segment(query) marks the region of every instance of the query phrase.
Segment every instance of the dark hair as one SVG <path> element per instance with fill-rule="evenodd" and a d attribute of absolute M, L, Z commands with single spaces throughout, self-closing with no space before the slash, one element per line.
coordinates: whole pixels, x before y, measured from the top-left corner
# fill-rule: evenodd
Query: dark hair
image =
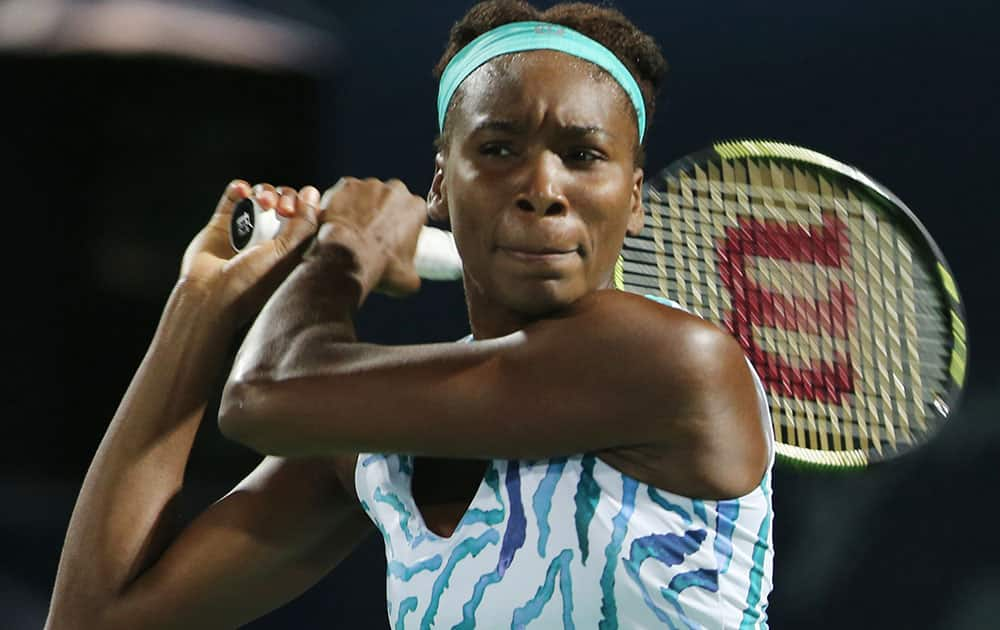
<path fill-rule="evenodd" d="M 489 0 L 473 6 L 463 18 L 453 25 L 445 51 L 434 69 L 434 76 L 439 79 L 446 66 L 457 53 L 479 35 L 507 23 L 523 21 L 543 21 L 568 27 L 597 41 L 614 53 L 635 78 L 641 90 L 646 110 L 647 132 L 653 118 L 656 97 L 667 69 L 667 64 L 653 38 L 639 30 L 629 19 L 615 9 L 579 2 L 557 4 L 543 11 L 522 0 Z M 448 124 L 436 143 L 439 148 L 445 144 Z M 641 164 L 644 156 L 642 145 L 638 145 L 636 161 Z M 449 105 L 449 111 L 460 98 L 460 89 Z"/>

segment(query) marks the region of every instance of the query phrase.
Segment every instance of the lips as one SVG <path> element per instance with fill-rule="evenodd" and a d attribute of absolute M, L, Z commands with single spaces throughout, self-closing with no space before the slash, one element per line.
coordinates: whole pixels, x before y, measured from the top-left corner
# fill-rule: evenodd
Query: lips
<path fill-rule="evenodd" d="M 532 246 L 519 245 L 515 246 L 498 246 L 498 253 L 519 268 L 527 268 L 536 271 L 545 270 L 546 274 L 559 270 L 557 275 L 561 276 L 571 266 L 575 265 L 579 257 L 579 248 L 570 248 L 558 246 Z"/>
<path fill-rule="evenodd" d="M 577 253 L 578 247 L 563 247 L 541 246 L 513 245 L 504 245 L 497 248 L 516 255 L 536 256 L 559 255 Z"/>

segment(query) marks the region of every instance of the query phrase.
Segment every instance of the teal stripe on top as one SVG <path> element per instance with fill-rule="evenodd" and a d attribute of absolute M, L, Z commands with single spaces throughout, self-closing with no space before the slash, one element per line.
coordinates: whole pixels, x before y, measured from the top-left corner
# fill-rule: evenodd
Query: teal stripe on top
<path fill-rule="evenodd" d="M 766 555 L 771 519 L 771 511 L 767 510 L 758 531 L 757 538 L 752 556 L 753 562 L 750 572 L 750 583 L 747 598 L 747 604 L 743 614 L 740 630 L 749 630 L 757 626 L 761 621 L 761 615 L 757 609 L 761 594 L 761 584 L 764 573 L 764 562 Z M 770 504 L 769 490 L 769 472 L 762 483 L 765 498 Z"/>

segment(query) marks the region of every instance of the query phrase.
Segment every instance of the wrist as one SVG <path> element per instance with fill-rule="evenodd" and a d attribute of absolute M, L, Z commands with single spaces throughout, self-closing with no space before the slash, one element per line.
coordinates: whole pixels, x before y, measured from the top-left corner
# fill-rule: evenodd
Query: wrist
<path fill-rule="evenodd" d="M 168 298 L 162 317 L 162 323 L 170 325 L 175 322 L 179 325 L 202 328 L 214 335 L 221 335 L 227 338 L 235 333 L 238 324 L 234 306 L 219 299 L 220 292 L 203 282 L 190 278 L 181 278 L 176 283 Z"/>
<path fill-rule="evenodd" d="M 353 223 L 337 218 L 325 219 L 305 259 L 310 262 L 321 265 L 328 270 L 340 273 L 356 282 L 360 293 L 358 306 L 378 284 L 382 276 L 386 263 L 378 243 Z"/>

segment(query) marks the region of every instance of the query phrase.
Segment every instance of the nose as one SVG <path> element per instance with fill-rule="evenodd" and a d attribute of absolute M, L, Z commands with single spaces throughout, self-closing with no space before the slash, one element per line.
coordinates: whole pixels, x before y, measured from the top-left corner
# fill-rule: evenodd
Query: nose
<path fill-rule="evenodd" d="M 516 199 L 516 206 L 525 211 L 534 213 L 544 216 L 564 214 L 568 206 L 568 202 L 563 191 L 562 179 L 564 168 L 561 157 L 549 151 L 543 151 L 534 159 L 527 162 L 523 183 Z"/>

